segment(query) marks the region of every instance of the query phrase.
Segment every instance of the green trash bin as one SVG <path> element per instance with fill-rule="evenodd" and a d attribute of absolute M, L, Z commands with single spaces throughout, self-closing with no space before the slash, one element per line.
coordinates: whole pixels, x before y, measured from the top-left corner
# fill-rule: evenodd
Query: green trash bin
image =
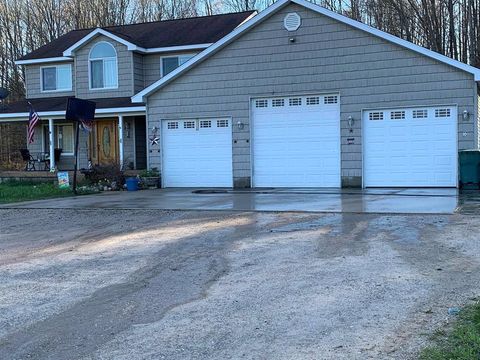
<path fill-rule="evenodd" d="M 459 152 L 459 158 L 460 188 L 471 188 L 480 189 L 480 149 L 472 149 L 470 150 L 463 150 Z"/>

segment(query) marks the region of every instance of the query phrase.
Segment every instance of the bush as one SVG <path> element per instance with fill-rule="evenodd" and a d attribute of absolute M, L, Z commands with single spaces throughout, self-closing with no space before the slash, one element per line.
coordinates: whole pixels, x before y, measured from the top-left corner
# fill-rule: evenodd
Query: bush
<path fill-rule="evenodd" d="M 153 168 L 149 170 L 144 170 L 138 175 L 143 178 L 152 177 L 159 177 L 159 172 L 157 168 Z"/>
<path fill-rule="evenodd" d="M 115 164 L 109 164 L 107 165 L 99 165 L 92 167 L 92 169 L 85 173 L 85 177 L 90 184 L 106 186 L 114 188 L 122 188 L 125 182 L 125 178 L 124 174 L 119 165 Z"/>

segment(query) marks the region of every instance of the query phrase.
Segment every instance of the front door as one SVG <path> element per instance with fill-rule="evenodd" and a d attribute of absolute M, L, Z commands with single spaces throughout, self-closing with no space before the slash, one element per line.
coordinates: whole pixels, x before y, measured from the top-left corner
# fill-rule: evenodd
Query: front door
<path fill-rule="evenodd" d="M 118 162 L 118 141 L 117 120 L 96 120 L 93 127 L 90 139 L 91 147 L 91 155 L 92 163 L 96 165 L 115 164 Z"/>

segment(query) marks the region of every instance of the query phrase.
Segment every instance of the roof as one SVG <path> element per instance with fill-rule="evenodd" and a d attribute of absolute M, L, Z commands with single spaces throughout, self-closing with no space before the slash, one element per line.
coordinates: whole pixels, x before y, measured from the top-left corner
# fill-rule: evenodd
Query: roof
<path fill-rule="evenodd" d="M 4 107 L 0 106 L 0 119 L 4 118 L 23 117 L 28 116 L 29 110 L 29 102 L 31 103 L 35 111 L 41 116 L 56 115 L 60 115 L 64 114 L 67 106 L 67 101 L 69 97 L 55 97 L 51 98 L 24 99 L 5 105 Z M 144 111 L 144 106 L 137 104 L 132 104 L 130 97 L 123 97 L 119 98 L 88 99 L 96 103 L 97 113 L 102 113 L 102 109 L 114 109 L 119 112 L 140 111 Z"/>
<path fill-rule="evenodd" d="M 160 79 L 132 97 L 132 102 L 144 102 L 146 97 L 150 95 L 186 72 L 198 64 L 219 51 L 224 47 L 237 39 L 244 33 L 271 16 L 291 3 L 297 4 L 318 13 L 378 37 L 390 42 L 411 50 L 420 54 L 474 75 L 475 81 L 480 81 L 480 69 L 466 64 L 397 37 L 337 13 L 305 0 L 279 0 L 264 10 L 254 17 L 248 20 L 214 44 L 192 58 L 176 69 Z"/>
<path fill-rule="evenodd" d="M 254 11 L 248 11 L 244 12 L 198 17 L 133 24 L 127 25 L 103 27 L 101 29 L 110 34 L 132 44 L 144 49 L 183 46 L 202 44 L 210 44 L 215 42 L 222 38 L 251 16 L 257 12 Z M 51 58 L 63 58 L 65 49 L 66 50 L 99 28 L 74 30 L 33 51 L 18 59 L 18 61 Z"/>

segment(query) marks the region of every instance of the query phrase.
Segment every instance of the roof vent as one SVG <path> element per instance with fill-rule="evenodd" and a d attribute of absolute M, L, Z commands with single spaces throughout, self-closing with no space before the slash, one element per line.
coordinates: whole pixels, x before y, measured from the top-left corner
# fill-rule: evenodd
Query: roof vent
<path fill-rule="evenodd" d="M 295 31 L 299 28 L 301 24 L 301 20 L 300 16 L 296 13 L 289 13 L 285 16 L 284 21 L 284 26 L 286 30 L 291 31 Z"/>

